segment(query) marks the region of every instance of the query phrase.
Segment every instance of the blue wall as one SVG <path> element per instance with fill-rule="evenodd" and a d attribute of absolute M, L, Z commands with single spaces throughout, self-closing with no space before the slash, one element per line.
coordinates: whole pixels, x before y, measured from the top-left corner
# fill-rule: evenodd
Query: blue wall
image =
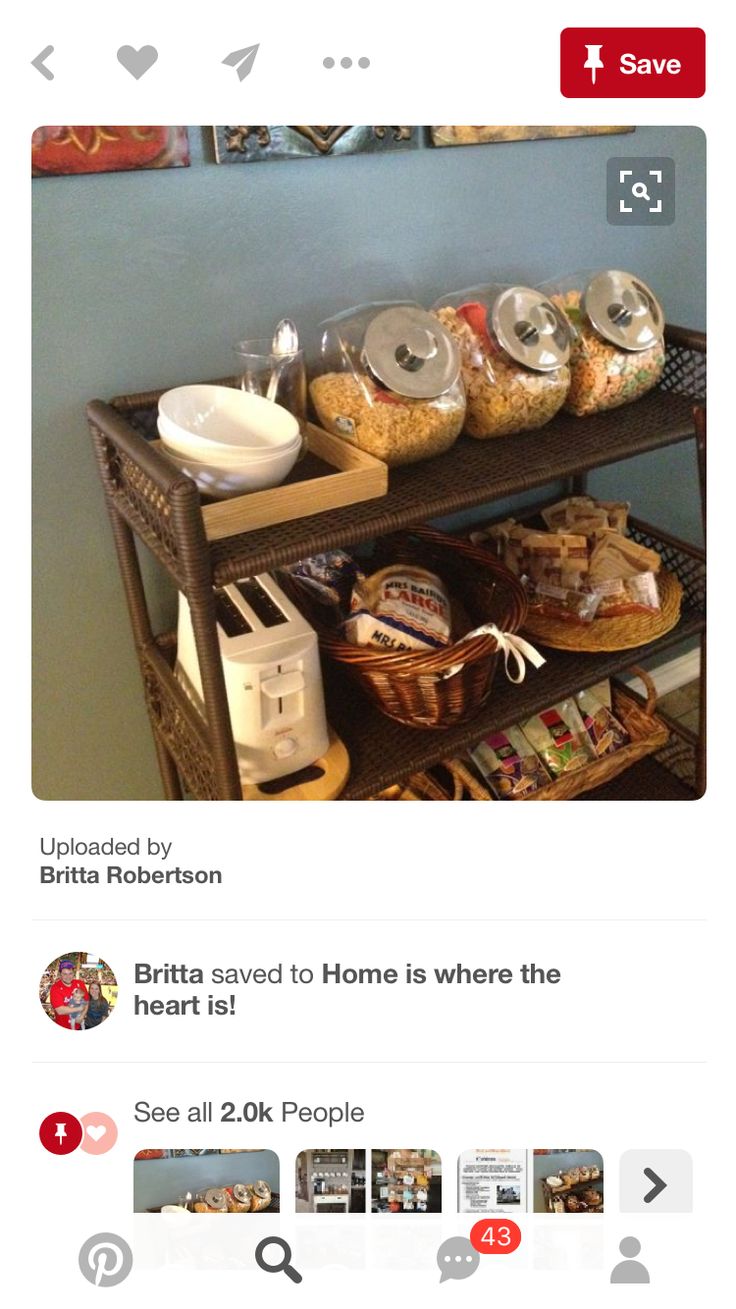
<path fill-rule="evenodd" d="M 84 417 L 86 400 L 221 375 L 232 368 L 231 344 L 244 336 L 270 335 L 276 320 L 288 313 L 313 345 L 321 318 L 361 301 L 408 296 L 428 305 L 442 292 L 488 280 L 536 282 L 579 268 L 613 266 L 634 270 L 659 292 L 670 322 L 705 327 L 705 137 L 697 128 L 638 128 L 635 135 L 549 141 L 225 167 L 214 166 L 209 129 L 191 128 L 192 168 L 40 180 L 33 182 L 34 310 L 35 793 L 44 798 L 157 799 L 161 792 L 112 544 Z M 700 532 L 692 443 L 594 474 L 593 491 L 633 500 L 637 512 L 695 540 Z M 620 154 L 673 156 L 677 167 L 677 221 L 664 228 L 611 228 L 605 218 L 606 160 Z M 175 613 L 170 585 L 150 566 L 156 609 L 162 619 Z"/>

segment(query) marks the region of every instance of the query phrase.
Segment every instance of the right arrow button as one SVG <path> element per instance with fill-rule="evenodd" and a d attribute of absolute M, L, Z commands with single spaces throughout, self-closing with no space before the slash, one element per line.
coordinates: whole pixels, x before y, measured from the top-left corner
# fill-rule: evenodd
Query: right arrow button
<path fill-rule="evenodd" d="M 684 1150 L 641 1149 L 627 1151 L 621 1156 L 620 1171 L 620 1208 L 623 1213 L 685 1213 L 693 1210 L 693 1165 L 691 1156 Z"/>
<path fill-rule="evenodd" d="M 656 1199 L 667 1186 L 667 1184 L 652 1168 L 646 1167 L 643 1170 L 644 1175 L 653 1185 L 651 1189 L 643 1197 L 645 1204 L 649 1204 Z"/>

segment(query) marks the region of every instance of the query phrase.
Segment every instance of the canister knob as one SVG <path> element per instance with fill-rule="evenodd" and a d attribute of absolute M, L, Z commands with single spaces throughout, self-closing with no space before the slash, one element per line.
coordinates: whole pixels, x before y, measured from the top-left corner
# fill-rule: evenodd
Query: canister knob
<path fill-rule="evenodd" d="M 363 345 L 363 363 L 380 384 L 390 390 L 408 398 L 429 399 L 443 394 L 458 381 L 460 365 L 459 354 L 453 339 L 438 320 L 418 306 L 398 305 L 379 311 L 366 328 Z"/>
<path fill-rule="evenodd" d="M 491 325 L 499 344 L 516 361 L 536 371 L 546 372 L 556 370 L 568 362 L 571 346 L 570 332 L 564 317 L 554 304 L 541 293 L 531 288 L 518 286 L 505 289 L 497 297 L 491 309 Z"/>
<path fill-rule="evenodd" d="M 598 333 L 612 343 L 630 351 L 641 351 L 662 340 L 664 331 L 664 315 L 661 305 L 648 286 L 631 274 L 618 270 L 607 270 L 596 274 L 588 283 L 583 293 L 581 307 Z"/>

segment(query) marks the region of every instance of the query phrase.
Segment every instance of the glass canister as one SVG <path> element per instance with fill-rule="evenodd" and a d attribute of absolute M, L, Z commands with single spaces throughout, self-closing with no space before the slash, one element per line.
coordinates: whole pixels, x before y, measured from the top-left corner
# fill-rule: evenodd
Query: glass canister
<path fill-rule="evenodd" d="M 352 309 L 322 323 L 322 371 L 310 383 L 310 395 L 319 421 L 326 430 L 345 439 L 392 466 L 411 463 L 443 453 L 452 446 L 462 429 L 465 416 L 465 401 L 458 350 L 452 337 L 430 313 L 413 303 L 374 303 Z"/>
<path fill-rule="evenodd" d="M 578 416 L 585 416 L 626 404 L 646 394 L 661 378 L 665 361 L 664 333 L 665 323 L 662 307 L 651 289 L 636 276 L 619 269 L 574 274 L 546 287 L 557 305 L 563 309 L 571 324 L 573 341 L 570 363 L 572 379 L 564 409 Z"/>
<path fill-rule="evenodd" d="M 486 284 L 443 296 L 433 305 L 433 313 L 454 338 L 460 350 L 461 370 L 467 397 L 466 432 L 479 439 L 508 435 L 540 428 L 562 407 L 570 384 L 568 364 L 571 346 L 570 328 L 564 314 L 541 292 L 529 287 Z"/>

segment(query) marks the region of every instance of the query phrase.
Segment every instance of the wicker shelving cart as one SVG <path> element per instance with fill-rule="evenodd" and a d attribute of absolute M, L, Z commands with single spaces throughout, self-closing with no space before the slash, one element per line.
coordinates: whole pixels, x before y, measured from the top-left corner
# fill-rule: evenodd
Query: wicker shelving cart
<path fill-rule="evenodd" d="M 213 587 L 331 548 L 354 545 L 400 529 L 561 481 L 575 494 L 584 491 L 587 471 L 682 442 L 696 440 L 701 498 L 704 507 L 705 420 L 705 335 L 684 328 L 668 327 L 666 369 L 658 387 L 636 403 L 586 419 L 559 415 L 542 430 L 485 444 L 463 437 L 446 455 L 392 471 L 386 496 L 212 541 L 207 538 L 198 489 L 155 449 L 157 391 L 88 404 L 87 412 L 110 517 L 166 799 L 242 799 L 215 622 Z M 666 567 L 679 576 L 685 590 L 680 621 L 666 636 L 637 649 L 591 655 L 549 650 L 546 666 L 519 687 L 497 681 L 491 698 L 473 721 L 445 731 L 419 732 L 384 717 L 330 666 L 325 673 L 329 716 L 351 755 L 351 778 L 343 799 L 362 799 L 454 754 L 489 732 L 539 711 L 568 694 L 696 636 L 705 650 L 705 552 L 637 519 L 632 526 L 634 537 L 661 552 Z M 206 719 L 195 710 L 174 678 L 175 636 L 154 632 L 135 539 L 151 551 L 190 603 L 203 684 Z M 691 799 L 704 790 L 704 732 L 687 740 L 680 736 L 667 750 L 642 761 L 614 782 L 584 798 Z"/>

